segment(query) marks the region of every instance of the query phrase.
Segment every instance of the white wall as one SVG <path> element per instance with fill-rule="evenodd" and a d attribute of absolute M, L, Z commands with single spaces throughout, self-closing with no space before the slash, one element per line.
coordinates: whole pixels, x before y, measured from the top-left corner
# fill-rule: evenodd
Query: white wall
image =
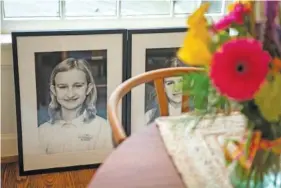
<path fill-rule="evenodd" d="M 16 119 L 15 100 L 14 81 L 12 51 L 12 44 L 2 44 L 1 47 L 1 156 L 6 156 L 17 155 L 17 134 Z"/>

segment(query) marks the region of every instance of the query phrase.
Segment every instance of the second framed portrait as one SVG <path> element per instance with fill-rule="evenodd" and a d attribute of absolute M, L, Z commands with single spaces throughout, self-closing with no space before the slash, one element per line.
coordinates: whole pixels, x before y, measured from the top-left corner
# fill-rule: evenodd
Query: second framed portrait
<path fill-rule="evenodd" d="M 177 59 L 176 55 L 178 48 L 182 45 L 187 29 L 185 28 L 174 28 L 172 29 L 160 29 L 138 30 L 129 30 L 128 35 L 129 43 L 128 48 L 130 51 L 128 59 L 129 63 L 128 77 L 133 77 L 148 71 L 164 68 L 183 66 L 185 65 Z M 156 93 L 153 82 L 149 83 L 143 84 L 133 89 L 131 93 L 128 96 L 128 109 L 127 123 L 128 132 L 132 134 L 141 130 L 145 127 L 153 122 L 159 115 L 159 111 Z M 182 77 L 173 77 L 164 79 L 164 85 L 169 105 L 169 115 L 178 115 L 181 113 L 182 95 L 182 88 L 177 88 L 178 84 L 182 82 Z"/>
<path fill-rule="evenodd" d="M 123 70 L 125 59 L 126 30 L 107 30 L 103 31 L 61 31 L 39 32 L 22 32 L 12 33 L 15 83 L 16 95 L 18 143 L 20 174 L 24 175 L 48 172 L 53 172 L 91 167 L 97 167 L 110 154 L 113 149 L 112 131 L 107 121 L 107 99 L 115 88 L 125 79 Z M 124 106 L 120 105 L 120 116 L 124 115 Z"/>

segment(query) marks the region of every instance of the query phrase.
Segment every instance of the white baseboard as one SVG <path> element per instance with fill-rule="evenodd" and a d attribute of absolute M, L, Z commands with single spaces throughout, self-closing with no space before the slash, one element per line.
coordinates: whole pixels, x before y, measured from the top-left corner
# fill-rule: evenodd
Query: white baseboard
<path fill-rule="evenodd" d="M 15 156 L 18 155 L 17 140 L 17 135 L 15 134 L 1 134 L 1 157 Z"/>

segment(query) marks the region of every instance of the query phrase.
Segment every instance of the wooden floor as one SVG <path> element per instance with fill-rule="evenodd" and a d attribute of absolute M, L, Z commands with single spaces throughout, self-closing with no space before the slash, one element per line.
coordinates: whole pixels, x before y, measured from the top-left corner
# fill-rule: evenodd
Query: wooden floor
<path fill-rule="evenodd" d="M 18 167 L 17 163 L 12 163 L 8 164 L 1 164 L 1 188 L 86 188 L 91 179 L 95 173 L 94 169 L 87 170 L 71 171 L 72 172 L 54 173 L 22 177 L 18 176 Z"/>

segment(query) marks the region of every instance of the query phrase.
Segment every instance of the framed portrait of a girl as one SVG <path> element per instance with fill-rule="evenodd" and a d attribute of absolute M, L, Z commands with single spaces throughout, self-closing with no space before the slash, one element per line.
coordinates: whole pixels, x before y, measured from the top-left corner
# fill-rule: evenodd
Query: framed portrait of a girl
<path fill-rule="evenodd" d="M 48 172 L 54 172 L 95 167 L 99 166 L 112 151 L 114 147 L 111 128 L 107 121 L 107 99 L 114 89 L 125 79 L 124 66 L 125 59 L 126 30 L 103 30 L 99 31 L 59 31 L 37 32 L 12 32 L 16 100 L 18 141 L 18 147 L 20 174 L 24 175 Z M 120 118 L 124 113 L 124 102 L 120 106 Z"/>
<path fill-rule="evenodd" d="M 129 64 L 128 77 L 133 77 L 139 74 L 149 71 L 163 68 L 185 66 L 185 65 L 176 58 L 176 52 L 181 45 L 186 33 L 187 28 L 165 28 L 163 29 L 131 30 L 128 31 L 128 48 L 130 52 L 128 59 Z M 127 121 L 128 122 L 127 126 L 129 134 L 133 134 L 140 131 L 154 121 L 159 115 L 158 103 L 153 82 L 149 83 L 143 84 L 133 89 L 128 96 Z M 170 115 L 179 115 L 181 112 L 182 88 L 176 87 L 183 82 L 182 77 L 172 77 L 164 79 L 164 85 L 168 102 Z"/>

